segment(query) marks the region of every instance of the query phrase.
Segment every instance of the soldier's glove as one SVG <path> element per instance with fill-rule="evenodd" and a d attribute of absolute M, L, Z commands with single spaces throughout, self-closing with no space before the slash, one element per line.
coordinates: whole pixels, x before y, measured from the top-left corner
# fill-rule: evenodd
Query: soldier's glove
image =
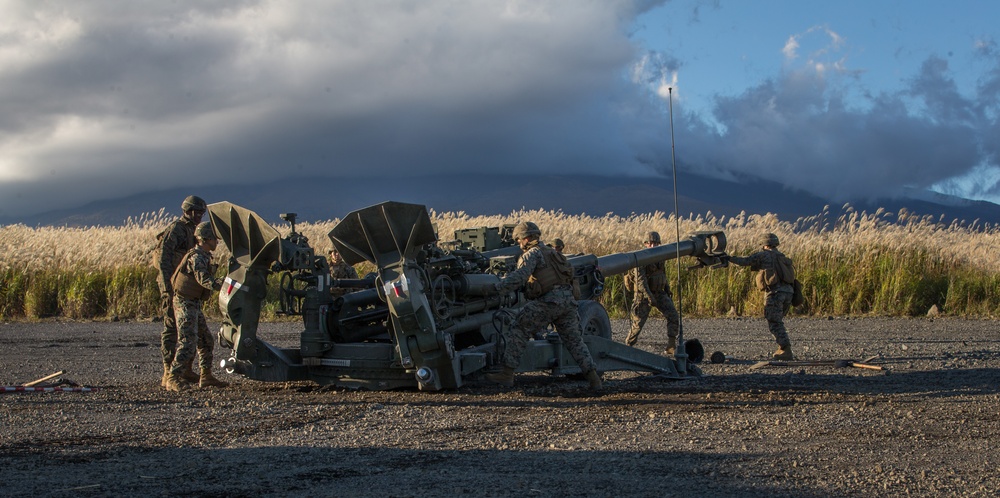
<path fill-rule="evenodd" d="M 723 267 L 727 267 L 729 265 L 731 256 L 727 254 L 724 254 L 718 257 L 719 261 L 719 265 Z"/>

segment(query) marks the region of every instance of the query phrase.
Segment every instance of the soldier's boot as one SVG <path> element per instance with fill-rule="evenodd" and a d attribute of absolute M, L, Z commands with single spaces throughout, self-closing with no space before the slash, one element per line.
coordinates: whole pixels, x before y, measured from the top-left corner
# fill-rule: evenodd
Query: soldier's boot
<path fill-rule="evenodd" d="M 628 346 L 634 347 L 638 340 L 638 335 L 639 335 L 637 331 L 631 330 L 624 343 Z"/>
<path fill-rule="evenodd" d="M 192 364 L 194 359 L 193 358 L 185 364 L 183 371 L 182 369 L 181 377 L 187 382 L 195 384 L 199 383 L 200 379 L 198 374 L 194 373 L 192 369 Z"/>
<path fill-rule="evenodd" d="M 603 387 L 602 379 L 596 369 L 592 369 L 586 373 L 586 379 L 588 380 L 590 389 L 593 390 L 601 390 Z"/>
<path fill-rule="evenodd" d="M 495 383 L 501 384 L 508 387 L 513 387 L 514 383 L 514 369 L 510 367 L 505 366 L 502 371 L 488 373 L 484 376 L 488 380 Z"/>
<path fill-rule="evenodd" d="M 191 385 L 183 379 L 180 375 L 176 375 L 171 372 L 168 374 L 166 382 L 164 387 L 169 391 L 178 392 L 186 391 L 190 389 Z"/>
<path fill-rule="evenodd" d="M 214 377 L 210 369 L 202 368 L 200 378 L 199 385 L 201 388 L 214 387 L 228 387 L 229 384 Z"/>
<path fill-rule="evenodd" d="M 168 378 L 170 374 L 170 364 L 164 364 L 163 367 L 163 374 L 161 378 L 161 387 L 166 387 L 167 385 Z"/>
<path fill-rule="evenodd" d="M 794 356 L 791 349 L 790 344 L 786 345 L 779 345 L 779 347 L 773 355 L 773 360 L 785 361 L 789 361 L 794 360 Z"/>
<path fill-rule="evenodd" d="M 675 354 L 676 346 L 676 337 L 669 336 L 667 345 L 664 354 L 669 356 Z"/>

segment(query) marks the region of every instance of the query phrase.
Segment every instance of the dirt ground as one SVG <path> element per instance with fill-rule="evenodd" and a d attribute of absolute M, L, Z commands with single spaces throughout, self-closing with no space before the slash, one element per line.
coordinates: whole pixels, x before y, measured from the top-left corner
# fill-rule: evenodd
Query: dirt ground
<path fill-rule="evenodd" d="M 995 496 L 1000 488 L 1000 336 L 995 322 L 952 319 L 791 319 L 787 324 L 799 359 L 876 359 L 871 362 L 888 370 L 819 366 L 750 368 L 774 349 L 763 319 L 685 319 L 685 337 L 700 339 L 708 353 L 722 351 L 733 358 L 725 364 L 702 363 L 703 378 L 680 381 L 657 380 L 645 373 L 608 372 L 602 394 L 588 392 L 585 382 L 541 374 L 519 376 L 513 390 L 478 381 L 457 390 L 436 393 L 347 391 L 303 383 L 267 384 L 223 374 L 232 387 L 172 394 L 161 389 L 157 323 L 0 323 L 0 383 L 10 387 L 65 369 L 63 377 L 100 390 L 96 392 L 0 393 L 0 494 L 7 496 L 433 496 L 458 495 L 483 496 Z M 664 322 L 652 320 L 640 341 L 640 348 L 659 353 L 664 347 Z M 263 324 L 261 336 L 274 342 L 295 341 L 297 325 Z M 614 320 L 614 339 L 623 340 L 628 323 Z"/>

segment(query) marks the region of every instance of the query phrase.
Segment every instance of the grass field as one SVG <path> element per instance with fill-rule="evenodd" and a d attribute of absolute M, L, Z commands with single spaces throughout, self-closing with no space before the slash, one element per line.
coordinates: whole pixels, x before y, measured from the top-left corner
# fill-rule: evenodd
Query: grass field
<path fill-rule="evenodd" d="M 500 225 L 528 219 L 542 227 L 542 240 L 564 239 L 569 253 L 609 254 L 640 249 L 645 232 L 656 229 L 668 244 L 679 230 L 681 236 L 700 230 L 724 230 L 731 255 L 745 255 L 758 249 L 761 233 L 774 232 L 781 239 L 780 249 L 793 259 L 806 293 L 806 303 L 793 312 L 806 315 L 858 315 L 919 316 L 935 306 L 945 315 L 985 318 L 1000 316 L 1000 232 L 996 227 L 963 220 L 953 222 L 901 212 L 857 212 L 847 204 L 837 213 L 825 212 L 788 222 L 771 215 L 714 216 L 710 213 L 679 218 L 660 212 L 627 216 L 576 216 L 554 211 L 523 211 L 493 216 L 469 216 L 464 213 L 430 213 L 442 240 L 449 240 L 456 229 Z M 151 260 L 156 236 L 171 219 L 161 211 L 130 219 L 118 227 L 67 228 L 10 226 L 0 227 L 0 319 L 33 319 L 49 317 L 80 319 L 136 319 L 156 316 L 159 297 Z M 692 261 L 681 261 L 680 290 L 683 314 L 693 316 L 760 315 L 764 296 L 753 287 L 752 273 L 745 268 L 687 271 Z M 325 254 L 332 245 L 327 236 L 337 220 L 297 224 L 319 254 Z M 624 297 L 620 276 L 609 277 L 603 301 L 613 317 L 625 316 Z M 666 266 L 677 298 L 677 265 L 672 261 Z M 362 275 L 375 269 L 364 263 L 357 268 Z M 228 256 L 221 246 L 215 257 L 223 262 Z M 210 316 L 219 314 L 212 305 L 205 307 Z"/>

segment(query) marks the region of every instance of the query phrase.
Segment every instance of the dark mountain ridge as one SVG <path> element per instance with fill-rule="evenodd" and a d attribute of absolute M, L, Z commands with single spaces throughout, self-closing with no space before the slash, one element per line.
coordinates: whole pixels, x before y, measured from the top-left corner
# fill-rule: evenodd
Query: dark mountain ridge
<path fill-rule="evenodd" d="M 567 214 L 601 216 L 610 213 L 623 216 L 659 211 L 669 213 L 674 211 L 672 178 L 653 178 L 544 175 L 529 177 L 502 175 L 446 175 L 418 177 L 329 179 L 325 178 L 291 179 L 252 185 L 222 185 L 164 190 L 93 202 L 77 208 L 53 211 L 25 217 L 0 219 L 0 224 L 22 223 L 31 226 L 115 226 L 163 208 L 170 215 L 179 214 L 180 201 L 189 194 L 200 195 L 210 203 L 226 200 L 253 210 L 272 223 L 280 224 L 279 213 L 296 212 L 300 221 L 318 221 L 341 218 L 351 211 L 387 200 L 423 204 L 438 212 L 464 212 L 470 215 L 506 214 L 522 209 L 558 210 Z M 819 214 L 828 206 L 831 214 L 838 217 L 844 204 L 830 201 L 805 192 L 787 189 L 777 183 L 748 178 L 737 181 L 720 180 L 692 174 L 678 174 L 679 210 L 683 216 L 698 215 L 730 216 L 773 213 L 786 222 Z M 982 201 L 973 201 L 922 191 L 904 199 L 883 199 L 850 203 L 855 210 L 873 213 L 880 207 L 893 214 L 905 209 L 912 214 L 932 216 L 948 223 L 957 220 L 966 224 L 1000 224 L 1000 205 Z"/>

